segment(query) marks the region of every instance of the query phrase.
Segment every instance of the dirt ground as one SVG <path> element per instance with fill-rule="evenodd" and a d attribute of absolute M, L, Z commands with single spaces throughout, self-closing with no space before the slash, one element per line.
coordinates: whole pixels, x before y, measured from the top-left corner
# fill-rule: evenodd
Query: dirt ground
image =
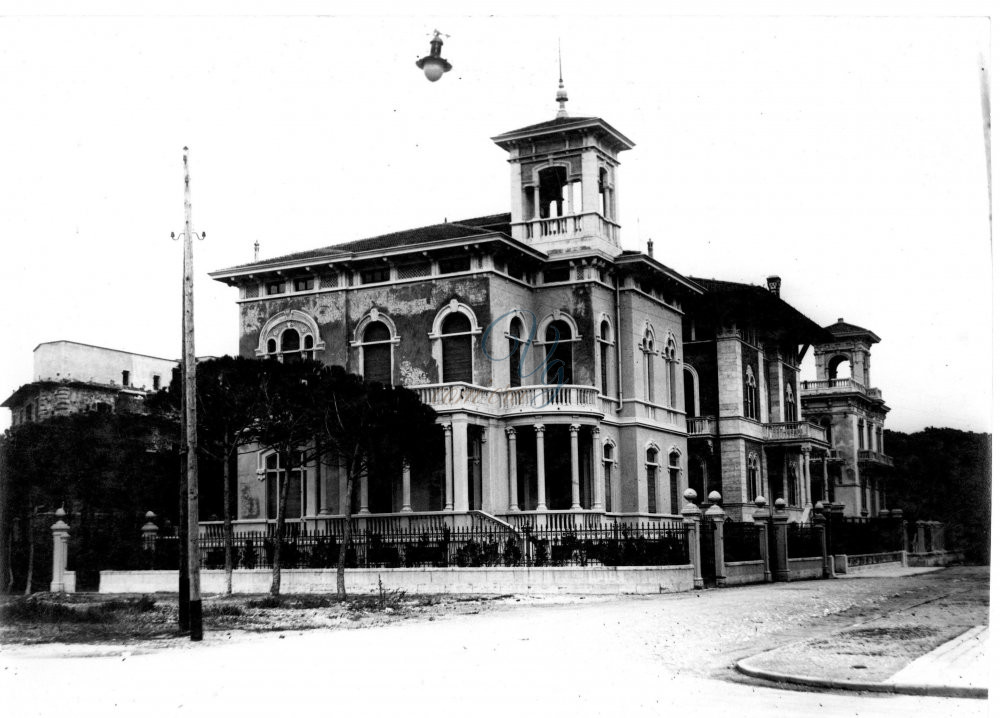
<path fill-rule="evenodd" d="M 988 624 L 989 602 L 988 568 L 983 567 L 957 567 L 938 574 L 920 585 L 894 591 L 886 605 L 858 624 L 833 632 L 830 636 L 793 643 L 753 659 L 754 667 L 787 674 L 863 682 L 880 682 L 890 677 L 917 658 L 974 626 Z"/>

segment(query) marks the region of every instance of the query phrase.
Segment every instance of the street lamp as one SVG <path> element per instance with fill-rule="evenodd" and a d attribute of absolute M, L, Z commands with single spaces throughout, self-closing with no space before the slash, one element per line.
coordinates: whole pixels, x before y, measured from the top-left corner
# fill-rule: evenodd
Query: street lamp
<path fill-rule="evenodd" d="M 430 54 L 416 62 L 417 67 L 423 70 L 425 76 L 429 81 L 434 82 L 438 81 L 444 73 L 450 71 L 452 68 L 451 64 L 445 59 L 441 57 L 441 51 L 443 44 L 440 32 L 436 29 L 430 43 Z"/>

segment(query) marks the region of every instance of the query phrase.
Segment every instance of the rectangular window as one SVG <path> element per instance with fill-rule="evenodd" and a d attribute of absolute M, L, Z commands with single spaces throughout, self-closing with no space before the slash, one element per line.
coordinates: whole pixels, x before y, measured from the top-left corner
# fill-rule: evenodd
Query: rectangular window
<path fill-rule="evenodd" d="M 418 263 L 403 265 L 398 268 L 397 273 L 399 279 L 409 279 L 427 276 L 431 275 L 431 265 L 427 262 Z"/>
<path fill-rule="evenodd" d="M 153 384 L 153 390 L 156 391 L 160 389 L 160 383 L 161 379 L 159 375 L 154 375 L 152 380 Z"/>
<path fill-rule="evenodd" d="M 466 256 L 457 257 L 444 259 L 439 262 L 439 272 L 442 274 L 469 271 L 470 267 L 470 258 Z"/>
<path fill-rule="evenodd" d="M 648 513 L 656 513 L 656 479 L 657 469 L 653 466 L 647 466 L 647 507 Z"/>
<path fill-rule="evenodd" d="M 313 278 L 301 278 L 293 280 L 294 291 L 299 292 L 310 291 L 313 287 Z"/>
<path fill-rule="evenodd" d="M 569 281 L 570 277 L 570 271 L 568 267 L 564 267 L 562 268 L 555 268 L 544 271 L 543 276 L 543 283 L 551 283 Z"/>
<path fill-rule="evenodd" d="M 265 484 L 266 482 L 267 519 L 273 520 L 277 518 L 279 483 L 279 476 L 285 473 L 283 463 L 279 458 L 278 454 L 271 454 L 266 460 Z M 303 512 L 303 501 L 302 480 L 304 472 L 300 469 L 291 472 L 287 485 L 286 518 L 291 519 L 302 517 Z"/>
<path fill-rule="evenodd" d="M 122 385 L 126 387 L 130 386 L 130 373 L 127 369 L 122 372 Z"/>
<path fill-rule="evenodd" d="M 679 469 L 673 468 L 669 468 L 670 494 L 670 514 L 679 514 L 678 500 L 679 488 Z"/>
<path fill-rule="evenodd" d="M 284 281 L 273 281 L 266 284 L 266 291 L 267 295 L 278 295 L 284 293 L 285 285 Z"/>
<path fill-rule="evenodd" d="M 367 284 L 384 282 L 388 282 L 390 279 L 390 269 L 387 267 L 375 268 L 377 269 L 361 270 L 360 275 L 362 284 Z"/>

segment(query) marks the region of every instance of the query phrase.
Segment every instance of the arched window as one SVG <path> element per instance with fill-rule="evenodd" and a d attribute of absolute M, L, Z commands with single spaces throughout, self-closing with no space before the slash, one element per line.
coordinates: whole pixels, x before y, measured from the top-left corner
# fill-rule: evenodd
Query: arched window
<path fill-rule="evenodd" d="M 750 453 L 747 460 L 747 502 L 753 502 L 757 496 L 761 495 L 760 488 L 760 465 L 758 456 L 754 453 Z"/>
<path fill-rule="evenodd" d="M 282 332 L 280 339 L 281 355 L 281 360 L 285 362 L 292 362 L 302 360 L 301 344 L 299 332 L 294 329 L 287 329 Z"/>
<path fill-rule="evenodd" d="M 606 320 L 601 322 L 598 342 L 600 359 L 600 393 L 605 396 L 610 396 L 611 391 L 612 361 L 612 357 L 614 353 L 614 345 L 611 336 L 611 330 L 610 323 Z"/>
<path fill-rule="evenodd" d="M 672 408 L 676 408 L 677 404 L 676 370 L 677 363 L 676 354 L 676 346 L 672 336 L 668 340 L 666 349 L 667 379 L 668 405 Z"/>
<path fill-rule="evenodd" d="M 655 402 L 655 388 L 654 372 L 655 350 L 655 338 L 651 329 L 647 327 L 641 346 L 643 354 L 644 363 L 645 399 L 651 403 Z"/>
<path fill-rule="evenodd" d="M 825 416 L 820 419 L 820 426 L 823 427 L 826 440 L 832 447 L 833 442 L 831 421 L 829 417 Z"/>
<path fill-rule="evenodd" d="M 269 318 L 261 329 L 255 354 L 259 357 L 267 356 L 283 361 L 294 361 L 302 359 L 313 359 L 326 348 L 320 336 L 318 324 L 310 315 L 298 310 L 283 310 Z"/>
<path fill-rule="evenodd" d="M 790 422 L 797 421 L 797 410 L 794 390 L 791 383 L 786 383 L 785 390 L 785 421 Z"/>
<path fill-rule="evenodd" d="M 646 471 L 647 493 L 647 509 L 648 513 L 657 513 L 656 489 L 657 477 L 659 468 L 658 457 L 658 451 L 653 447 L 649 447 L 646 452 Z"/>
<path fill-rule="evenodd" d="M 759 407 L 757 387 L 757 381 L 751 366 L 747 365 L 745 369 L 744 413 L 747 418 L 757 420 L 759 417 Z"/>
<path fill-rule="evenodd" d="M 837 379 L 842 364 L 847 363 L 847 372 L 849 377 L 852 373 L 849 359 L 845 356 L 841 355 L 837 355 L 830 359 L 828 366 L 828 377 L 830 381 Z"/>
<path fill-rule="evenodd" d="M 680 453 L 676 450 L 672 450 L 668 457 L 669 488 L 670 494 L 670 513 L 675 514 L 679 513 L 680 477 Z"/>
<path fill-rule="evenodd" d="M 787 461 L 787 498 L 788 505 L 792 506 L 797 505 L 798 495 L 798 484 L 799 476 L 797 459 L 793 457 L 789 457 Z"/>
<path fill-rule="evenodd" d="M 473 333 L 471 324 L 467 316 L 460 312 L 452 312 L 445 317 L 441 325 L 442 353 L 442 381 L 446 383 L 453 382 L 472 382 L 473 369 L 472 358 Z"/>
<path fill-rule="evenodd" d="M 614 462 L 614 445 L 610 442 L 604 444 L 603 451 L 603 472 L 605 504 L 609 512 L 613 511 L 612 475 Z"/>
<path fill-rule="evenodd" d="M 701 416 L 699 378 L 695 369 L 689 365 L 684 365 L 683 370 L 684 388 L 685 408 L 687 416 L 692 417 Z"/>
<path fill-rule="evenodd" d="M 362 338 L 361 349 L 363 366 L 362 370 L 364 379 L 369 382 L 377 382 L 388 385 L 392 383 L 392 336 L 389 327 L 381 321 L 371 321 L 365 329 Z"/>
<path fill-rule="evenodd" d="M 562 320 L 555 320 L 548 325 L 545 334 L 544 349 L 547 360 L 545 370 L 547 384 L 565 385 L 573 383 L 573 354 L 572 343 L 573 337 L 572 330 L 568 323 Z"/>
<path fill-rule="evenodd" d="M 566 205 L 567 183 L 567 168 L 560 165 L 545 168 L 538 172 L 540 213 L 541 218 L 561 217 L 568 214 Z"/>
<path fill-rule="evenodd" d="M 509 356 L 508 360 L 509 364 L 509 373 L 510 379 L 509 383 L 511 387 L 518 387 L 522 385 L 522 367 L 526 364 L 522 359 L 525 347 L 523 323 L 519 317 L 514 317 L 511 322 L 508 334 Z"/>
<path fill-rule="evenodd" d="M 33 422 L 33 405 L 29 403 L 29 404 L 25 405 L 24 410 L 25 422 Z"/>

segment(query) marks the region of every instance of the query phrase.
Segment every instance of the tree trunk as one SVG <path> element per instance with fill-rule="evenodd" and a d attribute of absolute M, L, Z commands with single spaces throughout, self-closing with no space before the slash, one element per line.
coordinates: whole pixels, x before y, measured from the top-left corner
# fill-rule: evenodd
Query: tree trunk
<path fill-rule="evenodd" d="M 281 573 L 281 557 L 284 532 L 287 497 L 287 490 L 289 478 L 294 468 L 292 464 L 292 456 L 294 452 L 287 449 L 282 455 L 284 469 L 278 472 L 279 493 L 277 503 L 277 513 L 275 530 L 272 572 L 272 581 L 269 595 L 276 596 L 280 595 Z"/>
<path fill-rule="evenodd" d="M 230 507 L 230 469 L 231 449 L 223 450 L 223 494 L 224 507 L 223 517 L 224 527 L 225 595 L 232 595 L 233 549 L 233 534 L 232 517 Z"/>
<path fill-rule="evenodd" d="M 345 576 L 345 570 L 348 544 L 351 537 L 351 526 L 355 485 L 355 461 L 351 460 L 345 468 L 347 475 L 346 489 L 347 497 L 344 522 L 344 532 L 338 558 L 337 571 L 337 600 L 344 603 L 347 599 Z"/>
<path fill-rule="evenodd" d="M 33 573 L 34 569 L 35 545 L 34 547 L 35 535 L 34 528 L 35 518 L 33 508 L 28 515 L 28 528 L 27 532 L 28 550 L 28 559 L 26 581 L 24 592 L 24 596 L 29 596 L 32 592 Z"/>

